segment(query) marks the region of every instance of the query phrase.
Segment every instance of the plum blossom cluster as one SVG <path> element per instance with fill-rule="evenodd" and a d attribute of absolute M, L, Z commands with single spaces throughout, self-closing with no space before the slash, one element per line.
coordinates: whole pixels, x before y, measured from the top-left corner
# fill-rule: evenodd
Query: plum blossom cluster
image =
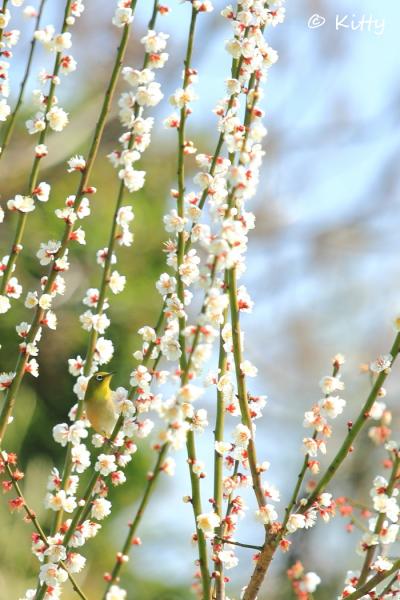
<path fill-rule="evenodd" d="M 134 168 L 134 163 L 140 160 L 142 154 L 150 144 L 151 138 L 151 131 L 155 120 L 151 117 L 143 118 L 144 108 L 157 106 L 163 97 L 160 84 L 155 81 L 155 70 L 163 67 L 168 59 L 168 53 L 164 52 L 169 35 L 149 30 L 141 40 L 146 52 L 145 66 L 140 70 L 127 66 L 123 68 L 122 73 L 123 78 L 129 86 L 128 91 L 122 93 L 119 102 L 121 125 L 128 130 L 120 137 L 121 150 L 115 150 L 108 156 L 114 167 L 118 169 L 118 175 L 130 193 L 140 190 L 143 186 L 145 181 L 145 172 Z"/>
<path fill-rule="evenodd" d="M 8 493 L 15 489 L 18 495 L 8 502 L 11 512 L 24 510 L 26 514 L 26 521 L 34 523 L 36 531 L 32 535 L 32 550 L 41 563 L 47 562 L 40 569 L 40 580 L 46 582 L 46 597 L 51 598 L 60 598 L 60 584 L 69 577 L 72 581 L 72 574 L 79 572 L 83 567 L 85 560 L 82 556 L 75 552 L 66 553 L 59 536 L 51 537 L 46 537 L 43 530 L 38 522 L 36 515 L 28 505 L 25 498 L 21 494 L 19 483 L 23 479 L 25 474 L 18 468 L 17 455 L 13 453 L 7 453 L 3 451 L 0 456 L 0 474 L 7 474 L 11 479 L 4 479 L 2 483 L 3 492 Z M 34 598 L 37 590 L 28 590 L 25 599 Z"/>
<path fill-rule="evenodd" d="M 97 253 L 97 262 L 104 270 L 100 289 L 88 288 L 82 303 L 89 308 L 79 317 L 84 330 L 93 333 L 93 339 L 96 339 L 95 352 L 85 370 L 85 361 L 79 356 L 69 361 L 71 375 L 79 377 L 74 390 L 82 400 L 87 376 L 97 370 L 98 366 L 108 363 L 113 355 L 112 341 L 102 337 L 111 323 L 105 311 L 109 308 L 109 303 L 105 295 L 108 288 L 114 295 L 123 292 L 127 278 L 112 267 L 118 261 L 114 246 L 130 247 L 133 242 L 133 234 L 130 228 L 134 217 L 133 206 L 121 204 L 124 188 L 131 192 L 138 191 L 144 184 L 145 171 L 135 170 L 132 165 L 139 159 L 150 143 L 151 139 L 150 134 L 154 121 L 152 117 L 144 118 L 143 113 L 145 107 L 152 107 L 157 105 L 163 97 L 159 84 L 154 81 L 154 69 L 162 67 L 168 56 L 164 51 L 168 35 L 161 33 L 157 34 L 151 29 L 141 40 L 145 50 L 144 68 L 139 70 L 128 67 L 122 68 L 122 76 L 130 87 L 129 91 L 122 93 L 119 102 L 121 124 L 128 130 L 120 136 L 121 151 L 114 151 L 108 156 L 112 163 L 119 170 L 118 174 L 121 181 L 121 186 L 117 201 L 116 216 L 112 228 L 111 246 L 100 249 Z M 81 157 L 76 157 L 70 165 L 70 170 L 84 168 Z M 163 57 L 157 61 L 157 56 Z"/>
<path fill-rule="evenodd" d="M 297 561 L 292 567 L 288 569 L 287 574 L 292 586 L 295 596 L 300 600 L 307 600 L 310 598 L 310 594 L 313 594 L 316 590 L 321 581 L 320 577 L 315 572 L 306 572 L 301 562 Z"/>
<path fill-rule="evenodd" d="M 26 127 L 29 134 L 33 135 L 42 132 L 47 127 L 46 122 L 53 131 L 60 132 L 65 128 L 69 121 L 68 115 L 62 107 L 58 106 L 56 97 L 53 95 L 51 101 L 51 106 L 48 107 L 47 94 L 45 95 L 41 89 L 35 89 L 32 94 L 32 99 L 33 103 L 39 110 L 32 118 L 26 121 Z M 57 53 L 71 48 L 72 42 L 70 32 L 54 35 L 54 28 L 48 27 L 44 30 L 36 31 L 37 40 L 49 51 L 57 49 Z M 42 85 L 46 85 L 50 79 L 51 85 L 55 86 L 60 84 L 60 78 L 56 75 L 50 74 L 44 70 L 39 73 L 39 80 Z M 46 148 L 40 147 L 36 150 L 36 155 L 46 153 Z M 70 70 L 74 70 L 72 64 L 76 69 L 76 65 L 70 56 L 69 64 L 71 65 Z M 60 64 L 66 64 L 66 59 L 64 56 L 64 62 Z M 70 71 L 66 71 L 66 74 Z"/>
<path fill-rule="evenodd" d="M 313 429 L 314 432 L 312 437 L 307 437 L 303 439 L 304 452 L 312 459 L 316 459 L 319 453 L 326 454 L 326 439 L 331 436 L 332 430 L 329 421 L 337 418 L 343 411 L 346 405 L 346 401 L 336 394 L 344 389 L 344 384 L 339 375 L 335 375 L 323 377 L 320 382 L 320 387 L 325 396 L 317 404 L 313 406 L 311 411 L 307 411 L 304 416 L 304 427 Z M 333 358 L 333 363 L 335 370 L 339 370 L 339 368 L 344 362 L 344 356 L 338 355 Z M 308 466 L 311 472 L 316 475 L 319 471 L 319 464 L 318 460 L 311 460 Z"/>
<path fill-rule="evenodd" d="M 114 249 L 116 244 L 129 248 L 133 242 L 133 234 L 130 227 L 134 218 L 133 207 L 129 205 L 122 205 L 123 192 L 126 187 L 129 192 L 139 191 L 144 185 L 145 172 L 133 169 L 133 164 L 139 159 L 150 143 L 151 139 L 150 134 L 154 120 L 150 117 L 144 118 L 143 113 L 145 107 L 152 107 L 157 105 L 163 97 L 159 84 L 154 81 L 154 69 L 162 67 L 168 56 L 164 51 L 167 37 L 164 33 L 157 34 L 151 29 L 141 40 L 145 48 L 145 58 L 143 70 L 139 70 L 128 67 L 123 67 L 122 76 L 131 88 L 122 94 L 119 101 L 121 124 L 128 130 L 120 136 L 121 150 L 112 152 L 108 158 L 117 169 L 121 184 L 119 195 L 117 201 L 116 216 L 112 228 L 111 246 L 100 249 L 97 253 L 97 262 L 104 270 L 101 289 L 89 288 L 82 302 L 89 308 L 80 316 L 81 325 L 87 332 L 92 332 L 95 340 L 95 352 L 90 361 L 84 375 L 85 361 L 79 357 L 70 360 L 70 372 L 75 376 L 79 376 L 75 390 L 81 399 L 84 392 L 85 378 L 100 365 L 109 362 L 113 355 L 112 341 L 102 337 L 111 322 L 106 314 L 109 304 L 105 295 L 107 287 L 114 294 L 122 293 L 127 278 L 111 267 L 118 261 Z M 70 170 L 79 170 L 85 167 L 82 157 L 75 157 L 70 163 Z"/>
<path fill-rule="evenodd" d="M 38 75 L 38 81 L 41 87 L 36 89 L 32 93 L 32 104 L 36 107 L 37 113 L 25 123 L 30 135 L 38 134 L 39 138 L 34 149 L 34 158 L 27 194 L 17 194 L 6 203 L 9 211 L 17 213 L 20 227 L 17 227 L 13 246 L 10 255 L 2 257 L 0 272 L 2 279 L 0 287 L 0 314 L 7 312 L 11 306 L 10 299 L 18 299 L 21 295 L 22 289 L 16 278 L 12 276 L 16 266 L 17 257 L 22 250 L 22 236 L 23 228 L 20 223 L 25 223 L 28 214 L 35 210 L 39 202 L 48 202 L 51 189 L 47 182 L 39 182 L 38 178 L 40 162 L 48 153 L 48 149 L 45 143 L 48 128 L 56 132 L 61 132 L 68 123 L 68 115 L 59 105 L 55 92 L 61 80 L 59 75 L 67 75 L 76 69 L 76 62 L 71 55 L 66 52 L 72 45 L 71 34 L 68 29 L 82 13 L 84 9 L 83 2 L 71 2 L 69 10 L 65 14 L 62 30 L 59 34 L 52 24 L 35 31 L 34 38 L 45 47 L 47 51 L 55 56 L 53 69 L 50 73 L 45 67 L 41 68 Z M 3 208 L 0 215 L 2 221 L 4 215 Z M 0 77 L 3 72 L 0 65 Z M 43 252 L 48 251 L 45 247 Z"/>
<path fill-rule="evenodd" d="M 68 113 L 58 105 L 58 100 L 55 92 L 61 81 L 60 75 L 67 76 L 77 69 L 77 64 L 70 52 L 72 45 L 72 34 L 68 30 L 75 22 L 76 18 L 80 17 L 84 9 L 84 4 L 80 1 L 71 3 L 71 8 L 63 23 L 62 31 L 58 33 L 54 26 L 50 24 L 35 32 L 34 37 L 49 53 L 53 53 L 56 57 L 54 69 L 51 73 L 43 67 L 39 72 L 38 81 L 42 87 L 34 90 L 32 94 L 33 105 L 38 108 L 36 114 L 26 122 L 26 127 L 29 134 L 33 135 L 43 131 L 49 126 L 54 132 L 61 132 L 69 122 Z M 36 152 L 36 156 L 46 153 L 46 148 L 38 148 Z M 44 90 L 47 85 L 50 85 L 47 94 Z"/>
<path fill-rule="evenodd" d="M 53 283 L 48 289 L 48 276 L 42 276 L 39 290 L 28 291 L 25 297 L 24 305 L 27 309 L 40 311 L 40 319 L 35 328 L 27 321 L 23 321 L 16 325 L 15 329 L 19 340 L 19 351 L 26 359 L 23 371 L 37 378 L 39 371 L 39 366 L 36 358 L 39 353 L 38 344 L 41 340 L 43 328 L 53 330 L 57 329 L 57 317 L 52 307 L 55 298 L 65 293 L 65 282 L 63 273 L 69 269 L 68 256 L 67 252 L 60 256 L 56 257 L 60 247 L 60 242 L 52 240 L 46 243 L 42 243 L 37 255 L 41 265 L 51 265 L 54 271 Z M 7 286 L 8 291 L 13 286 L 15 298 L 22 294 L 22 288 L 13 276 Z M 6 378 L 3 388 L 7 388 L 11 385 L 13 374 L 6 375 L 2 373 L 1 377 Z"/>
<path fill-rule="evenodd" d="M 381 386 L 378 391 L 377 398 L 369 411 L 368 416 L 375 424 L 371 425 L 368 431 L 368 434 L 373 443 L 377 446 L 385 445 L 391 439 L 392 431 L 391 427 L 392 419 L 392 413 L 388 408 L 385 400 L 387 393 L 385 387 Z M 389 355 L 383 355 L 374 360 L 368 365 L 366 364 L 361 366 L 361 372 L 367 374 L 375 380 L 380 373 L 385 371 L 389 372 L 393 357 Z"/>
<path fill-rule="evenodd" d="M 91 214 L 90 202 L 87 196 L 96 192 L 95 186 L 79 185 L 78 194 L 67 196 L 64 208 L 55 209 L 56 217 L 65 223 L 64 240 L 52 239 L 41 243 L 37 255 L 40 265 L 49 267 L 49 275 L 41 278 L 39 291 L 29 291 L 25 298 L 25 307 L 34 311 L 34 316 L 31 324 L 24 322 L 17 326 L 17 334 L 24 339 L 20 347 L 20 356 L 24 357 L 17 362 L 23 377 L 26 372 L 38 376 L 38 364 L 35 358 L 38 354 L 38 342 L 40 341 L 42 328 L 56 329 L 57 319 L 52 307 L 53 300 L 58 295 L 63 295 L 65 291 L 65 281 L 62 274 L 70 269 L 68 244 L 73 241 L 85 245 L 85 232 L 77 223 Z M 69 45 L 66 27 L 74 24 L 76 18 L 80 16 L 85 8 L 81 1 L 66 4 L 69 8 L 65 15 L 61 44 Z M 82 182 L 87 182 L 86 170 L 88 165 L 82 156 L 73 156 L 68 162 L 68 173 L 79 173 Z M 101 337 L 97 342 L 96 351 L 99 363 L 108 361 L 112 357 L 113 349 L 111 341 Z M 16 257 L 23 247 L 13 245 L 13 261 L 8 257 L 3 258 L 0 273 L 9 277 L 15 268 Z M 4 278 L 2 290 L 19 297 L 23 291 L 16 278 Z M 51 186 L 43 182 L 35 186 L 32 194 L 37 200 L 48 201 Z M 38 172 L 38 161 L 47 154 L 47 149 L 42 143 L 35 147 L 36 158 L 33 167 L 35 173 Z M 49 37 L 49 50 L 56 53 L 55 68 L 57 72 L 60 59 L 63 55 L 59 48 L 51 46 L 50 40 L 57 38 L 53 33 Z M 11 392 L 15 373 L 1 374 L 6 381 L 2 388 Z M 0 311 L 6 312 L 10 306 L 8 295 L 0 296 Z M 19 197 L 18 201 L 31 210 L 35 207 L 32 197 Z M 124 220 L 123 229 L 127 229 L 126 222 L 129 218 L 129 208 L 125 213 L 121 210 L 120 221 Z M 23 223 L 27 212 L 14 207 Z M 122 280 L 115 277 L 115 288 L 121 285 Z M 46 128 L 40 134 L 40 141 L 44 140 Z M 50 96 L 54 88 L 55 84 L 53 80 L 50 85 Z M 39 38 L 43 40 L 43 36 L 40 33 Z"/>
<path fill-rule="evenodd" d="M 254 222 L 251 214 L 246 214 L 247 218 L 235 219 L 235 214 L 229 215 L 229 223 L 225 223 L 225 206 L 233 180 L 243 202 L 246 197 L 244 181 L 236 178 L 237 170 L 232 167 L 233 178 L 229 176 L 230 160 L 217 156 L 216 165 L 212 166 L 212 157 L 198 154 L 197 161 L 201 169 L 194 182 L 201 188 L 199 192 L 190 192 L 184 197 L 185 217 L 172 210 L 164 219 L 166 231 L 177 236 L 166 243 L 167 265 L 175 271 L 174 275 L 162 274 L 156 286 L 163 298 L 165 326 L 164 332 L 160 337 L 154 328 L 146 326 L 141 329 L 143 348 L 135 353 L 135 358 L 142 363 L 132 372 L 130 383 L 135 394 L 134 404 L 126 397 L 122 403 L 124 411 L 140 430 L 149 428 L 133 416 L 153 409 L 167 424 L 167 429 L 160 436 L 160 442 L 179 448 L 185 443 L 188 432 L 200 432 L 208 425 L 206 409 L 195 409 L 193 403 L 202 393 L 202 387 L 182 381 L 177 393 L 163 401 L 161 395 L 151 393 L 150 385 L 153 378 L 159 386 L 167 382 L 168 371 L 150 370 L 144 365 L 150 358 L 156 362 L 161 356 L 165 361 L 177 362 L 184 356 L 188 360 L 187 375 L 193 381 L 211 355 L 211 344 L 218 336 L 218 327 L 225 324 L 223 314 L 228 305 L 228 297 L 223 288 L 222 276 L 227 265 L 235 264 L 234 256 L 241 255 L 233 249 L 237 244 L 236 232 L 245 251 L 245 235 Z M 145 70 L 136 73 L 131 69 L 124 69 L 124 76 L 138 91 L 122 96 L 120 104 L 122 120 L 130 130 L 138 123 L 137 107 L 155 102 L 151 97 L 158 94 L 158 87 L 151 86 L 154 78 Z M 110 158 L 120 170 L 118 174 L 130 191 L 141 185 L 144 174 L 137 175 L 131 164 L 139 157 L 131 152 L 144 150 L 136 144 L 147 143 L 147 129 L 130 132 L 123 140 L 123 150 L 112 154 Z M 228 468 L 237 460 L 247 468 L 246 449 L 251 435 L 247 426 L 239 425 L 234 430 L 232 443 L 226 447 Z M 186 308 L 190 303 L 193 293 L 187 288 L 199 285 L 206 290 L 201 316 L 197 325 L 180 327 L 187 321 Z M 191 68 L 185 75 L 185 86 L 170 99 L 173 105 L 183 110 L 185 118 L 190 112 L 189 103 L 196 97 L 190 88 L 197 74 Z M 164 60 L 165 36 L 158 36 L 152 30 L 143 39 L 147 52 L 158 56 L 154 62 L 159 66 Z M 208 257 L 201 270 L 199 253 L 193 248 L 186 253 L 181 261 L 177 255 L 180 234 L 185 231 L 185 243 L 189 238 L 207 251 Z M 229 376 L 219 382 L 219 389 L 224 391 L 228 413 L 238 416 L 240 411 Z M 249 167 L 254 157 L 254 175 L 259 163 L 252 135 L 243 136 L 236 142 L 239 150 L 244 144 Z M 199 224 L 202 196 L 207 199 L 217 235 L 212 234 L 209 224 Z M 220 548 L 217 559 L 232 567 L 238 563 L 233 550 Z M 238 495 L 234 500 L 230 521 L 233 532 L 235 519 L 244 514 L 244 504 Z M 249 312 L 253 304 L 243 285 L 238 292 L 238 300 L 241 310 Z M 259 416 L 266 400 L 261 397 L 251 397 L 252 416 Z M 192 470 L 200 480 L 206 476 L 204 465 L 200 460 L 191 461 Z M 71 371 L 75 376 L 83 373 L 84 361 L 78 357 L 69 363 Z M 224 339 L 228 354 L 232 355 L 232 342 L 230 328 L 228 324 L 224 331 Z M 242 361 L 241 370 L 248 376 L 255 376 L 257 371 L 249 361 Z M 180 128 L 182 114 L 166 118 L 167 126 Z M 99 295 L 98 290 L 90 289 L 84 304 L 96 303 Z M 85 387 L 85 378 L 80 375 L 75 390 L 82 399 Z M 184 141 L 184 155 L 197 152 L 192 142 Z M 202 531 L 207 528 L 207 516 L 198 515 L 197 524 Z M 164 463 L 162 471 L 172 474 L 173 462 L 170 458 Z M 102 332 L 108 321 L 103 315 L 100 322 L 93 325 Z M 220 524 L 218 515 L 210 518 L 209 530 Z M 199 12 L 208 12 L 211 8 L 210 3 L 201 3 L 198 8 Z M 227 478 L 226 489 L 237 486 L 236 478 Z M 244 486 L 252 482 L 250 477 L 243 475 L 238 478 Z M 226 108 L 238 94 L 236 90 L 225 100 Z M 241 79 L 247 83 L 253 72 L 250 68 Z M 103 253 L 104 260 L 114 261 L 107 248 Z M 255 192 L 253 181 L 247 190 L 248 198 Z M 254 139 L 259 140 L 259 127 L 253 126 Z M 209 377 L 210 383 L 218 384 L 217 374 Z M 261 118 L 261 112 L 252 110 L 254 118 Z M 183 298 L 178 289 L 182 282 L 184 287 Z M 172 191 L 171 197 L 176 199 L 180 192 Z M 273 493 L 271 487 L 266 486 L 266 493 Z M 121 430 L 126 432 L 126 420 Z M 227 133 L 221 129 L 221 134 L 224 138 Z M 230 252 L 233 259 L 227 261 Z M 213 236 L 217 241 L 212 246 Z M 251 176 L 243 178 L 250 181 Z"/>
<path fill-rule="evenodd" d="M 85 442 L 88 437 L 88 428 L 90 424 L 85 418 L 76 419 L 78 408 L 76 404 L 69 413 L 71 424 L 62 423 L 53 427 L 53 439 L 63 447 L 69 444 L 71 456 L 70 474 L 64 482 L 62 476 L 54 467 L 49 475 L 44 507 L 60 515 L 59 525 L 54 535 L 47 538 L 47 545 L 40 536 L 34 535 L 32 541 L 32 552 L 42 564 L 39 574 L 39 582 L 48 589 L 44 597 L 48 600 L 58 599 L 68 573 L 78 573 L 84 568 L 86 560 L 77 549 L 81 549 L 88 540 L 96 536 L 101 528 L 101 522 L 110 514 L 112 506 L 108 497 L 110 485 L 116 487 L 127 481 L 123 470 L 130 462 L 137 449 L 132 437 L 140 440 L 148 436 L 153 428 L 149 420 L 139 421 L 134 418 L 135 410 L 128 398 L 128 391 L 123 388 L 118 388 L 115 393 L 116 410 L 123 414 L 123 423 L 117 436 L 111 446 L 103 436 L 95 433 L 92 437 L 92 442 L 95 448 L 104 448 L 99 450 L 93 463 L 94 472 L 98 475 L 90 497 L 90 512 L 87 518 L 84 516 L 78 494 L 80 476 L 89 469 L 92 463 L 90 451 Z M 26 598 L 30 598 L 31 589 L 27 591 Z"/>
<path fill-rule="evenodd" d="M 13 56 L 13 47 L 16 46 L 20 38 L 20 31 L 17 29 L 9 29 L 11 18 L 11 12 L 5 3 L 5 8 L 0 9 L 0 122 L 5 122 L 11 113 L 11 108 L 8 103 L 8 99 L 10 94 L 10 85 L 9 80 L 10 60 Z M 16 7 L 21 6 L 22 2 L 18 0 L 12 0 L 11 4 Z M 0 155 L 2 150 L 0 147 Z"/>
<path fill-rule="evenodd" d="M 395 561 L 391 556 L 395 555 L 395 546 L 399 538 L 399 518 L 400 514 L 399 495 L 400 456 L 398 445 L 395 441 L 391 440 L 384 445 L 388 456 L 384 462 L 385 468 L 391 472 L 389 480 L 380 475 L 375 477 L 370 493 L 371 504 L 361 506 L 346 498 L 339 498 L 340 510 L 342 515 L 351 519 L 347 530 L 352 531 L 355 527 L 364 532 L 358 544 L 357 552 L 363 560 L 362 568 L 358 571 L 348 571 L 344 587 L 340 599 L 348 597 L 355 592 L 360 585 L 368 584 L 369 580 L 373 581 L 377 574 L 384 575 L 394 569 Z M 399 596 L 400 591 L 400 582 L 395 576 L 390 585 L 385 590 L 383 600 Z M 362 525 L 355 515 L 356 510 L 360 510 L 360 519 L 367 523 Z M 378 594 L 377 588 L 374 584 L 370 590 L 370 594 Z M 365 598 L 373 597 L 367 594 Z"/>

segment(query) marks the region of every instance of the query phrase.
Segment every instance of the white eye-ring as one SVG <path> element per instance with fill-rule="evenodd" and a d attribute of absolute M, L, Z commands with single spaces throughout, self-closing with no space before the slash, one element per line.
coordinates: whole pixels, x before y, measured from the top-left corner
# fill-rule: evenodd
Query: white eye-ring
<path fill-rule="evenodd" d="M 103 380 L 103 376 L 101 375 L 97 375 L 96 378 L 97 381 L 101 381 Z"/>

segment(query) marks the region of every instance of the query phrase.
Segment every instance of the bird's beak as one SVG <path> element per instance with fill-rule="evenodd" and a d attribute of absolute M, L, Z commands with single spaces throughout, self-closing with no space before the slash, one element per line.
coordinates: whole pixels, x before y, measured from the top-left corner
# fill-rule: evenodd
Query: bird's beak
<path fill-rule="evenodd" d="M 117 372 L 115 371 L 111 371 L 113 372 L 109 372 L 107 375 L 107 377 L 111 377 Z"/>

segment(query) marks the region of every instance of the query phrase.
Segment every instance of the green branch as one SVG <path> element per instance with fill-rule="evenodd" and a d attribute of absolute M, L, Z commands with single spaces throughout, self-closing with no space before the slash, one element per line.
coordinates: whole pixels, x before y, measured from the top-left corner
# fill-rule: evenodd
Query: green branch
<path fill-rule="evenodd" d="M 206 541 L 204 533 L 197 525 L 197 518 L 202 512 L 200 485 L 199 479 L 192 466 L 196 463 L 196 452 L 194 431 L 188 430 L 186 444 L 192 493 L 191 498 L 196 528 L 203 595 L 204 600 L 208 600 L 210 596 L 210 579 Z M 177 169 L 178 187 L 177 210 L 179 217 L 184 218 L 185 170 L 184 155 L 185 143 L 185 130 L 187 114 L 187 109 L 185 104 L 180 111 L 180 120 L 178 130 L 178 165 Z M 187 88 L 190 82 L 190 72 L 193 49 L 195 29 L 198 12 L 193 5 L 192 9 L 184 67 L 183 89 Z M 177 263 L 177 296 L 184 306 L 184 285 L 179 270 L 184 261 L 185 251 L 185 231 L 178 232 Z M 181 372 L 187 374 L 181 376 L 181 386 L 186 385 L 189 374 L 187 369 L 186 344 L 184 333 L 186 322 L 185 317 L 179 317 L 179 342 L 181 351 L 180 362 Z"/>

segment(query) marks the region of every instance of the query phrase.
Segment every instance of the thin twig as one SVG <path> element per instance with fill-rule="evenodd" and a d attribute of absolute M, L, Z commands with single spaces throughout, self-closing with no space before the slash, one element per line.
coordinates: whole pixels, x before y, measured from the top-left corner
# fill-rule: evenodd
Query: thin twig
<path fill-rule="evenodd" d="M 262 550 L 263 546 L 259 546 L 248 544 L 241 543 L 234 541 L 231 540 L 227 538 L 221 537 L 216 535 L 215 538 L 220 540 L 225 543 L 245 548 L 257 550 L 259 551 Z"/>

